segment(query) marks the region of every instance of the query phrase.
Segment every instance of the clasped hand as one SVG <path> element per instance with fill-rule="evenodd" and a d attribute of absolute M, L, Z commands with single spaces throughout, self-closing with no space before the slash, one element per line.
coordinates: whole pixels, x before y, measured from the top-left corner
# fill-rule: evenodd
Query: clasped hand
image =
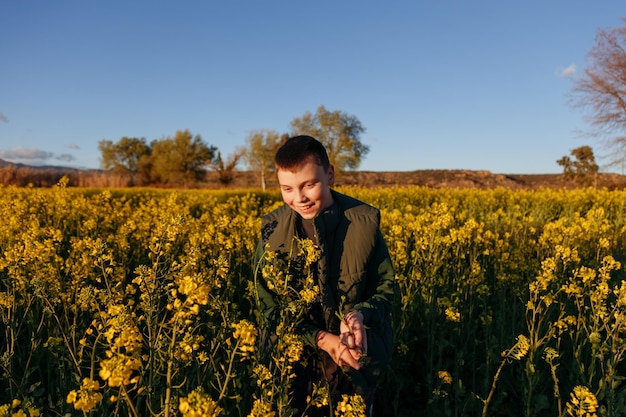
<path fill-rule="evenodd" d="M 367 351 L 367 337 L 363 321 L 363 314 L 357 311 L 352 311 L 346 315 L 340 326 L 340 334 L 338 335 L 323 331 L 319 332 L 317 338 L 317 346 L 328 353 L 334 362 L 340 366 L 349 366 L 357 370 L 361 367 L 359 361 Z"/>

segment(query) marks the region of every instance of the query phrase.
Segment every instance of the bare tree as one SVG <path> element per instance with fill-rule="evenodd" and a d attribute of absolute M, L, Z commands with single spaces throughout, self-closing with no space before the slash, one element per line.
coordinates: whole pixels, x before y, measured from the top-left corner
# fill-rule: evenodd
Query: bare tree
<path fill-rule="evenodd" d="M 587 119 L 591 126 L 590 135 L 600 139 L 603 146 L 609 151 L 605 158 L 608 160 L 607 167 L 622 166 L 626 160 L 626 27 L 606 29 L 598 29 L 596 37 L 596 44 L 588 54 L 589 61 L 588 66 L 580 77 L 575 80 L 572 105 L 587 111 Z"/>
<path fill-rule="evenodd" d="M 225 161 L 222 159 L 221 152 L 218 151 L 217 157 L 215 159 L 211 164 L 212 169 L 217 172 L 218 176 L 218 181 L 223 185 L 227 185 L 231 183 L 234 179 L 235 170 L 238 163 L 242 156 L 242 151 L 236 150 L 233 154 L 229 155 Z"/>

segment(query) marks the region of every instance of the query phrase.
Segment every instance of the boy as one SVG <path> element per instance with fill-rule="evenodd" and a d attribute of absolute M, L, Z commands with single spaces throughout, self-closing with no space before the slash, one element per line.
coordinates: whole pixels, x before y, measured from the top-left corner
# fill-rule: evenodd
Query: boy
<path fill-rule="evenodd" d="M 321 252 L 321 258 L 317 262 L 315 273 L 321 294 L 307 306 L 307 310 L 297 328 L 305 343 L 304 365 L 295 369 L 296 376 L 292 384 L 293 392 L 291 403 L 302 414 L 314 383 L 327 382 L 333 405 L 342 398 L 342 394 L 359 394 L 365 399 L 367 416 L 371 414 L 375 386 L 389 362 L 392 348 L 391 309 L 396 290 L 394 272 L 386 244 L 379 228 L 380 214 L 378 210 L 362 202 L 332 190 L 335 174 L 324 146 L 311 136 L 296 136 L 288 139 L 279 149 L 274 158 L 278 182 L 285 204 L 262 218 L 262 236 L 257 252 L 257 262 L 261 257 L 266 245 L 280 256 L 288 257 L 293 237 L 311 239 Z M 277 307 L 275 296 L 262 277 L 257 277 L 257 289 L 263 314 L 269 319 Z M 305 278 L 296 276 L 295 280 Z"/>

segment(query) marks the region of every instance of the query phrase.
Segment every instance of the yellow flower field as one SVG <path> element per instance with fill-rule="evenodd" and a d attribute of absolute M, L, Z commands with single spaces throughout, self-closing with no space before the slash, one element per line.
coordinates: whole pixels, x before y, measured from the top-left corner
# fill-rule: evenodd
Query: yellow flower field
<path fill-rule="evenodd" d="M 298 361 L 303 341 L 292 332 L 294 319 L 317 290 L 312 279 L 302 290 L 289 293 L 277 332 L 281 338 L 270 353 L 265 348 L 264 325 L 256 313 L 253 255 L 260 233 L 260 216 L 281 204 L 279 193 L 242 190 L 73 189 L 62 183 L 51 189 L 0 187 L 0 416 L 74 415 L 113 416 L 292 416 L 288 401 L 292 365 Z M 405 188 L 380 189 L 348 188 L 340 189 L 381 209 L 383 230 L 395 265 L 400 296 L 394 307 L 394 358 L 377 394 L 376 415 L 385 416 L 543 416 L 625 416 L 626 284 L 623 264 L 626 253 L 626 192 L 587 189 L 530 191 Z M 280 288 L 290 288 L 284 265 L 273 263 L 269 252 L 263 272 Z M 334 415 L 363 415 L 359 396 L 330 405 Z M 309 407 L 328 405 L 327 391 L 319 386 Z M 303 262 L 313 262 L 316 255 L 302 242 Z"/>

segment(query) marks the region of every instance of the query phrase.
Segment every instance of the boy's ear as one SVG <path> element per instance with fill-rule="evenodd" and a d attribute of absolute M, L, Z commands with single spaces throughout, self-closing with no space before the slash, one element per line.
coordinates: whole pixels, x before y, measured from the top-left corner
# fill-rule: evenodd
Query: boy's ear
<path fill-rule="evenodd" d="M 328 171 L 327 176 L 328 174 L 328 180 L 329 186 L 333 186 L 335 182 L 335 175 L 334 166 L 332 165 L 330 165 Z"/>

